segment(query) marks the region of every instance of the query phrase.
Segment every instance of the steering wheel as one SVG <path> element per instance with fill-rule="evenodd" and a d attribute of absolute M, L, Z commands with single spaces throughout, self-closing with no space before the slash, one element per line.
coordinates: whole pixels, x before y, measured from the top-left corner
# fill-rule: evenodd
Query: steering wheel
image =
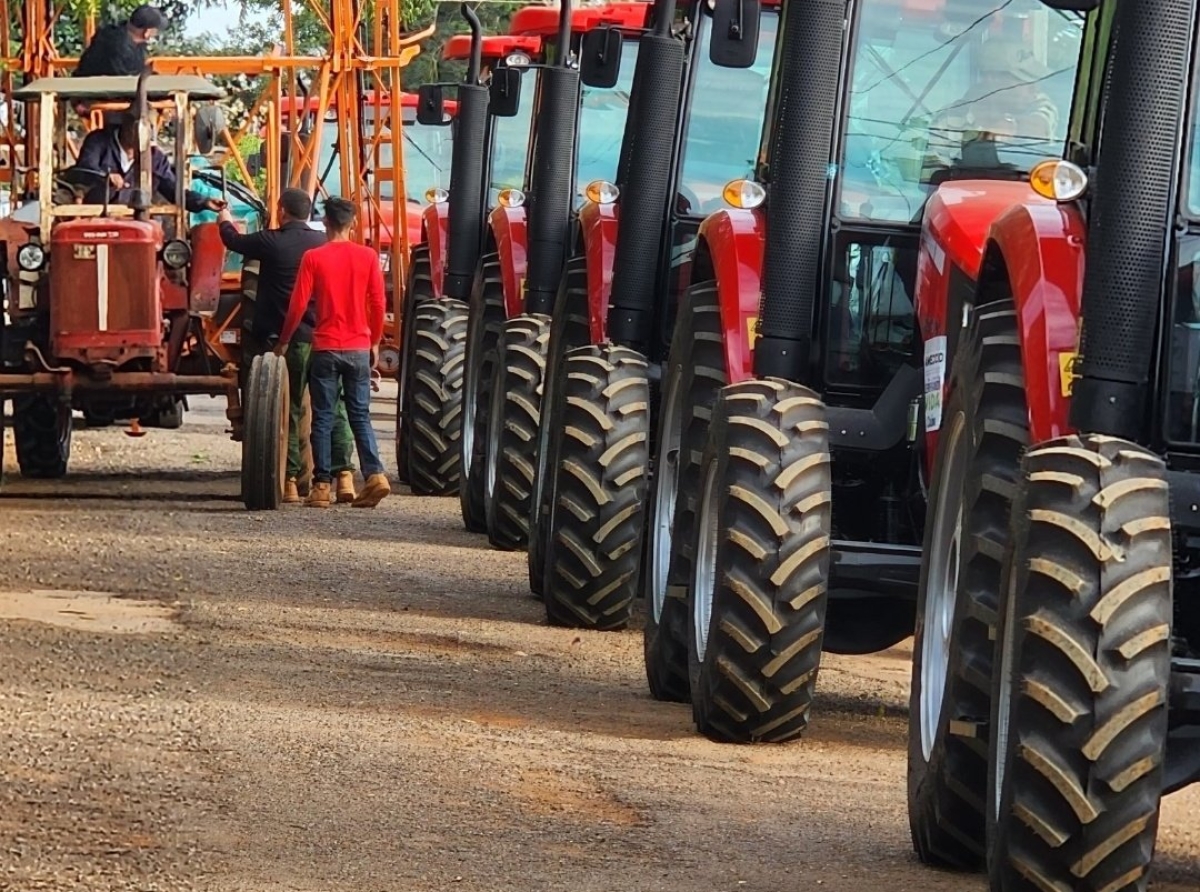
<path fill-rule="evenodd" d="M 85 192 L 108 183 L 108 174 L 98 170 L 88 168 L 72 167 L 57 174 L 55 178 L 57 182 L 74 189 L 85 191 Z"/>

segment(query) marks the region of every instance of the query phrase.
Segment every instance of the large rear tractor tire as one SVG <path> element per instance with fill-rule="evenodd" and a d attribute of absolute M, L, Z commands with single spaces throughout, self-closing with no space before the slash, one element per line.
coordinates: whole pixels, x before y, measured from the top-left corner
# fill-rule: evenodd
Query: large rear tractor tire
<path fill-rule="evenodd" d="M 550 525 L 551 502 L 547 483 L 547 468 L 553 466 L 552 457 L 557 444 L 550 431 L 561 431 L 563 407 L 558 395 L 559 370 L 567 350 L 590 344 L 590 331 L 586 256 L 577 256 L 568 260 L 552 314 L 546 371 L 544 378 L 541 416 L 539 421 L 528 550 L 528 573 L 531 592 L 538 597 L 543 596 Z"/>
<path fill-rule="evenodd" d="M 497 349 L 506 317 L 501 266 L 498 254 L 492 253 L 482 258 L 471 296 L 465 359 L 466 367 L 463 390 L 463 415 L 460 454 L 461 474 L 459 488 L 460 505 L 465 528 L 470 532 L 486 533 L 488 529 L 486 499 L 486 470 L 489 415 L 493 401 L 492 389 L 496 372 Z"/>
<path fill-rule="evenodd" d="M 409 422 L 410 450 L 410 485 L 415 495 L 448 496 L 458 492 L 460 472 L 460 440 L 462 417 L 462 387 L 467 326 L 467 305 L 460 301 L 445 299 L 423 302 L 416 308 L 413 333 L 414 341 L 412 372 L 408 383 L 411 389 Z"/>
<path fill-rule="evenodd" d="M 1061 889 L 1082 892 L 1145 892 L 1154 848 L 1164 782 L 1171 655 L 1173 549 L 1166 467 L 1158 456 L 1128 441 L 1086 434 L 1047 442 L 1027 453 L 1013 517 L 1012 556 L 1001 591 L 996 671 L 992 692 L 991 776 L 988 788 L 990 889 L 1003 892 Z"/>
<path fill-rule="evenodd" d="M 66 475 L 70 456 L 73 429 L 71 408 L 53 397 L 34 394 L 14 395 L 12 426 L 18 465 L 23 477 L 31 479 L 58 479 Z"/>
<path fill-rule="evenodd" d="M 488 540 L 494 548 L 511 551 L 524 547 L 528 542 L 531 498 L 536 458 L 534 453 L 542 405 L 543 383 L 551 318 L 540 315 L 522 315 L 506 322 L 500 336 L 495 359 L 495 374 L 491 388 L 492 404 L 489 408 L 485 484 L 485 499 Z"/>
<path fill-rule="evenodd" d="M 691 588 L 692 609 L 689 615 L 689 665 L 694 719 L 699 731 L 717 742 L 778 743 L 796 738 L 806 729 L 822 651 L 831 549 L 831 483 L 828 429 L 822 400 L 806 387 L 776 379 L 754 380 L 723 388 L 713 409 L 712 425 L 704 455 Z"/>
<path fill-rule="evenodd" d="M 691 567 L 692 535 L 699 497 L 701 459 L 717 394 L 727 381 L 715 282 L 704 282 L 690 289 L 680 307 L 664 380 L 653 488 L 649 503 L 649 516 L 642 586 L 646 596 L 646 623 L 644 629 L 644 660 L 650 692 L 659 701 L 688 702 L 690 695 L 688 660 L 688 585 Z"/>
<path fill-rule="evenodd" d="M 242 498 L 246 509 L 254 511 L 278 509 L 282 501 L 286 473 L 289 412 L 289 377 L 284 357 L 266 353 L 255 357 L 251 363 L 244 400 L 244 431 L 242 443 Z"/>
<path fill-rule="evenodd" d="M 609 345 L 577 348 L 565 354 L 559 376 L 563 409 L 561 430 L 551 431 L 558 444 L 546 484 L 553 499 L 544 596 L 547 618 L 551 624 L 605 631 L 626 628 L 637 589 L 645 515 L 650 422 L 648 367 L 643 355 L 627 348 Z"/>
<path fill-rule="evenodd" d="M 411 442 L 405 422 L 409 419 L 410 401 L 410 386 L 409 377 L 412 371 L 412 353 L 414 346 L 412 335 L 416 307 L 422 302 L 436 298 L 432 277 L 432 268 L 428 245 L 423 244 L 413 247 L 410 257 L 409 278 L 400 325 L 400 367 L 397 372 L 398 385 L 396 427 L 396 460 L 399 481 L 404 484 L 410 484 L 409 467 L 411 452 Z"/>
<path fill-rule="evenodd" d="M 912 841 L 919 858 L 929 865 L 974 871 L 983 867 L 985 822 L 983 808 L 987 778 L 987 731 L 994 644 L 992 640 L 1000 580 L 1008 541 L 1011 499 L 1019 473 L 1021 454 L 1028 442 L 1028 416 L 1014 306 L 1008 299 L 976 309 L 952 370 L 930 490 L 919 592 L 911 685 L 908 745 L 908 809 Z"/>

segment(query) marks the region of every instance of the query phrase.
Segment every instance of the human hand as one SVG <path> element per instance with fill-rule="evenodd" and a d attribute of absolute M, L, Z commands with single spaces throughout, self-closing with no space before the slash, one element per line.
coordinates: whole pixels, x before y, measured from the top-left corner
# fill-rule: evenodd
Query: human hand
<path fill-rule="evenodd" d="M 124 188 L 125 184 L 125 179 L 123 175 L 119 173 L 109 173 L 108 177 L 108 181 L 111 187 L 119 190 Z"/>
<path fill-rule="evenodd" d="M 375 370 L 378 365 L 379 359 L 379 345 L 374 345 L 370 351 L 370 369 Z"/>
<path fill-rule="evenodd" d="M 220 199 L 209 199 L 205 201 L 205 209 L 216 212 L 221 212 L 227 208 L 227 202 Z"/>
<path fill-rule="evenodd" d="M 278 342 L 273 351 L 274 355 L 282 357 L 286 353 L 288 345 L 286 342 Z"/>
<path fill-rule="evenodd" d="M 223 223 L 233 223 L 234 219 L 232 213 L 227 206 L 218 210 L 218 222 Z"/>

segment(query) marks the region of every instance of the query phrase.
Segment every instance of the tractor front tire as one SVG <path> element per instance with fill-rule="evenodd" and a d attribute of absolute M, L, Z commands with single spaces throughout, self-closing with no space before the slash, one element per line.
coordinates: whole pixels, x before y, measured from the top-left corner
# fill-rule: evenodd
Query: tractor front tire
<path fill-rule="evenodd" d="M 485 502 L 488 540 L 495 549 L 512 551 L 524 547 L 528 543 L 531 499 L 535 470 L 535 448 L 541 410 L 550 318 L 542 315 L 522 315 L 506 322 L 501 332 L 496 352 L 495 373 L 491 390 L 492 401 L 488 417 Z"/>
<path fill-rule="evenodd" d="M 31 479 L 57 479 L 65 476 L 69 462 L 73 429 L 71 408 L 53 397 L 34 394 L 21 394 L 13 397 L 13 413 L 12 424 L 18 465 L 23 477 Z"/>
<path fill-rule="evenodd" d="M 712 425 L 703 460 L 699 511 L 696 524 L 689 621 L 689 656 L 693 713 L 698 731 L 719 742 L 776 743 L 795 739 L 806 729 L 821 656 L 826 611 L 831 545 L 831 462 L 824 404 L 811 389 L 779 379 L 760 379 L 725 387 L 713 409 Z"/>
<path fill-rule="evenodd" d="M 1008 299 L 976 308 L 951 374 L 931 486 L 918 594 L 908 733 L 908 811 L 913 847 L 924 864 L 961 870 L 980 870 L 984 861 L 987 735 L 994 644 L 992 639 L 1014 492 L 1028 438 L 1028 414 L 1014 304 Z"/>
<path fill-rule="evenodd" d="M 694 523 L 699 501 L 700 465 L 716 396 L 727 381 L 727 376 L 715 281 L 692 286 L 680 307 L 665 376 L 659 424 L 658 450 L 650 503 L 642 587 L 646 595 L 646 622 L 644 630 L 644 659 L 650 692 L 659 701 L 688 702 L 690 697 L 688 658 L 688 591 Z"/>
<path fill-rule="evenodd" d="M 408 431 L 410 454 L 410 485 L 415 495 L 446 496 L 456 493 L 459 485 L 460 467 L 459 441 L 462 421 L 462 385 L 467 324 L 467 305 L 461 301 L 444 299 L 423 302 L 416 307 L 413 333 L 414 343 L 409 402 Z"/>
<path fill-rule="evenodd" d="M 466 349 L 466 368 L 463 390 L 463 416 L 460 448 L 462 469 L 459 488 L 460 505 L 464 526 L 469 532 L 487 533 L 486 476 L 488 421 L 493 402 L 492 391 L 496 370 L 497 348 L 506 317 L 501 264 L 498 254 L 492 253 L 481 258 L 471 296 Z"/>
<path fill-rule="evenodd" d="M 1166 465 L 1159 456 L 1135 444 L 1111 437 L 1080 435 L 1047 442 L 1027 453 L 1013 517 L 1012 552 L 1001 593 L 996 670 L 993 685 L 988 863 L 992 890 L 1028 892 L 1036 889 L 1145 890 L 1156 837 L 1166 758 L 1171 651 L 1173 549 Z"/>
<path fill-rule="evenodd" d="M 544 597 L 547 619 L 553 625 L 608 631 L 627 627 L 638 586 L 645 513 L 650 421 L 648 367 L 643 355 L 622 346 L 579 347 L 565 354 L 556 384 L 562 392 L 562 428 L 549 433 L 557 442 L 554 465 L 547 469 L 552 507 Z"/>
<path fill-rule="evenodd" d="M 289 410 L 289 378 L 285 357 L 266 353 L 255 357 L 251 363 L 244 400 L 244 430 L 242 444 L 242 497 L 245 507 L 250 511 L 275 510 L 281 505 L 286 475 Z"/>
<path fill-rule="evenodd" d="M 410 257 L 409 280 L 406 290 L 402 317 L 399 321 L 400 366 L 396 374 L 399 383 L 397 396 L 396 437 L 395 442 L 398 480 L 404 484 L 410 484 L 409 467 L 411 452 L 411 442 L 406 426 L 409 415 L 410 402 L 408 398 L 414 341 L 411 334 L 415 317 L 415 309 L 421 302 L 436 298 L 432 278 L 432 268 L 428 245 L 421 244 L 413 247 Z"/>

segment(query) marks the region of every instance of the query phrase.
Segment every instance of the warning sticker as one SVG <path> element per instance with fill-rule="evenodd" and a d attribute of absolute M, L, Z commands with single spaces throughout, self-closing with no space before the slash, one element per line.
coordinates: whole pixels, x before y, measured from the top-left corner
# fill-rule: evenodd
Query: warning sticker
<path fill-rule="evenodd" d="M 926 432 L 932 432 L 940 429 L 942 417 L 942 405 L 945 377 L 947 340 L 946 336 L 939 336 L 925 341 L 924 352 L 925 425 Z"/>

